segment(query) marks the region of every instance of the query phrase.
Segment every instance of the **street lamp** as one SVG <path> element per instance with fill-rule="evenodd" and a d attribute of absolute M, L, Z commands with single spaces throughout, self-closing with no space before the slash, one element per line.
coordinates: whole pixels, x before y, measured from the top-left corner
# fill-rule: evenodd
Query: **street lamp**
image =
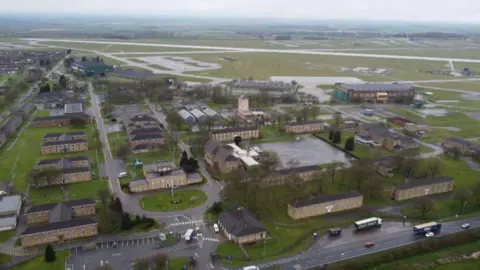
<path fill-rule="evenodd" d="M 466 203 L 467 205 L 467 201 L 465 200 L 463 204 L 462 211 L 462 216 L 464 214 Z"/>

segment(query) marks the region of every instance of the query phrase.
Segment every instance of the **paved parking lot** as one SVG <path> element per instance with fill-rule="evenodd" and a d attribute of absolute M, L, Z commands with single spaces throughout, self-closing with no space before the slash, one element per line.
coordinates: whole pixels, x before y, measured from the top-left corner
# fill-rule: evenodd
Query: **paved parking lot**
<path fill-rule="evenodd" d="M 272 151 L 278 153 L 282 167 L 287 168 L 289 161 L 295 161 L 295 167 L 318 165 L 323 163 L 340 162 L 348 163 L 348 159 L 344 153 L 331 146 L 319 139 L 306 136 L 302 136 L 299 141 L 293 141 L 261 144 L 260 146 L 263 150 Z M 304 158 L 306 153 L 308 153 L 308 159 Z"/>

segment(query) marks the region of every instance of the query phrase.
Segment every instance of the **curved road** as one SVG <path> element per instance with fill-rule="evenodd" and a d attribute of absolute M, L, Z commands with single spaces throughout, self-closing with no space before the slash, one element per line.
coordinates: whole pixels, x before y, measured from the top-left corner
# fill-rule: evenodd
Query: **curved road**
<path fill-rule="evenodd" d="M 118 162 L 113 158 L 108 141 L 106 131 L 101 114 L 98 97 L 94 94 L 92 84 L 88 83 L 88 89 L 91 97 L 93 114 L 96 119 L 98 129 L 103 148 L 103 152 L 105 159 L 105 170 L 109 180 L 109 188 L 112 194 L 113 194 L 121 200 L 123 208 L 126 212 L 136 215 L 143 215 L 160 220 L 170 219 L 179 216 L 185 216 L 202 217 L 207 208 L 215 202 L 220 200 L 219 194 L 221 190 L 221 187 L 219 183 L 215 181 L 205 169 L 204 164 L 200 162 L 200 172 L 206 177 L 208 181 L 198 189 L 200 189 L 207 193 L 207 201 L 203 204 L 197 207 L 185 210 L 165 212 L 157 212 L 147 211 L 141 208 L 139 202 L 141 195 L 132 195 L 126 194 L 121 190 L 120 183 L 118 176 L 119 171 Z M 154 115 L 163 124 L 169 133 L 168 125 L 162 115 L 156 111 L 154 107 L 150 104 L 149 104 Z M 184 143 L 180 141 L 179 146 L 181 149 L 186 151 L 191 157 L 191 154 L 188 148 Z"/>

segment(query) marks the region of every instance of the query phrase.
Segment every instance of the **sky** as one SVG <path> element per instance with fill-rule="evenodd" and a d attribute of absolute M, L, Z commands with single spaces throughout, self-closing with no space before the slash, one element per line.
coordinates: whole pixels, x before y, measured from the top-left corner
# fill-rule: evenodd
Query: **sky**
<path fill-rule="evenodd" d="M 309 20 L 339 19 L 370 20 L 411 21 L 476 22 L 480 22 L 480 0 L 474 0 L 335 0 L 187 0 L 53 0 L 1 0 L 1 13 L 15 12 L 36 13 L 79 13 L 102 14 L 129 14 L 133 15 L 148 14 L 189 16 L 250 18 L 252 17 L 265 18 L 304 19 Z"/>

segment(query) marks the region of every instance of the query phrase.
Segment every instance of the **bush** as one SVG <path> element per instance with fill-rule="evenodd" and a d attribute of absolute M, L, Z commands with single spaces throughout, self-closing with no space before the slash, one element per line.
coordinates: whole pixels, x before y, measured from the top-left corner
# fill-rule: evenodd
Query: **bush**
<path fill-rule="evenodd" d="M 341 143 L 341 131 L 338 130 L 333 133 L 333 138 L 332 142 L 336 144 Z"/>
<path fill-rule="evenodd" d="M 52 262 L 56 260 L 56 255 L 55 251 L 51 245 L 48 245 L 45 250 L 45 254 L 44 254 L 46 263 L 47 262 Z"/>
<path fill-rule="evenodd" d="M 334 133 L 333 130 L 330 130 L 328 139 L 331 141 L 333 140 Z"/>

